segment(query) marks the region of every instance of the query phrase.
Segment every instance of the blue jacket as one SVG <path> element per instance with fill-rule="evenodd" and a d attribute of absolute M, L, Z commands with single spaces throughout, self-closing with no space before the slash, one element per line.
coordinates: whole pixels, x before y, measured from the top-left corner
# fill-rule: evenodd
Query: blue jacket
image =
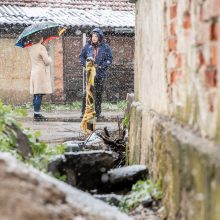
<path fill-rule="evenodd" d="M 97 65 L 96 70 L 96 77 L 99 78 L 105 78 L 106 76 L 106 72 L 107 68 L 111 65 L 113 57 L 112 56 L 112 51 L 108 44 L 107 44 L 100 42 L 97 47 L 98 48 L 98 52 L 95 59 L 95 64 Z M 93 57 L 94 59 L 94 46 L 89 42 L 87 42 L 80 54 L 80 58 L 81 62 L 84 67 L 86 66 L 86 59 L 89 57 Z"/>

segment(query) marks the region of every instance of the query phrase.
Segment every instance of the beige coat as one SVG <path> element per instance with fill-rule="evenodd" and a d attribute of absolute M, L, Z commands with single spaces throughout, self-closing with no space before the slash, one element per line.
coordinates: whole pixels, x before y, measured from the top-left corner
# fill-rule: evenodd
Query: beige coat
<path fill-rule="evenodd" d="M 37 43 L 30 47 L 28 49 L 31 61 L 32 69 L 31 68 L 30 85 L 30 93 L 33 94 L 48 94 L 52 93 L 52 85 L 50 71 L 50 65 L 52 61 L 51 57 L 49 56 L 45 47 L 41 43 Z"/>

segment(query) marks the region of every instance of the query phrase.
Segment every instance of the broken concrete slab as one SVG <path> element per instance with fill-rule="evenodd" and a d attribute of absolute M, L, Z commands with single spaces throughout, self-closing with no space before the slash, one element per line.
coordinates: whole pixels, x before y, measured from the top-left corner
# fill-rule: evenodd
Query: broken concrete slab
<path fill-rule="evenodd" d="M 102 185 L 102 180 L 101 178 L 102 174 L 106 172 L 112 168 L 114 161 L 114 159 L 112 153 L 113 152 L 107 151 L 106 151 L 97 150 L 93 151 L 69 152 L 64 154 L 66 161 L 64 166 L 66 174 L 67 174 L 67 182 L 72 185 L 76 186 L 83 189 L 88 189 L 86 190 L 98 188 Z"/>
<path fill-rule="evenodd" d="M 103 182 L 105 182 L 108 187 L 105 187 L 105 190 L 109 191 L 113 191 L 115 192 L 118 190 L 130 190 L 132 186 L 136 181 L 141 180 L 147 179 L 148 175 L 148 170 L 146 166 L 144 165 L 130 165 L 132 166 L 127 166 L 113 169 L 102 175 Z"/>
<path fill-rule="evenodd" d="M 98 220 L 131 220 L 133 219 L 120 212 L 115 208 L 108 205 L 103 202 L 96 199 L 86 193 L 76 189 L 29 166 L 29 167 L 18 161 L 7 153 L 0 153 L 0 210 L 1 219 L 8 220 L 14 219 L 19 220 L 62 219 L 71 220 L 75 219 Z"/>

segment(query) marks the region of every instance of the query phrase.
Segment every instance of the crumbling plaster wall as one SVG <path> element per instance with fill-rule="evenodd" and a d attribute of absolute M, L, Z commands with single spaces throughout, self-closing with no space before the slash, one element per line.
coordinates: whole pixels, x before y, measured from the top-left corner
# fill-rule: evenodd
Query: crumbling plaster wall
<path fill-rule="evenodd" d="M 147 1 L 139 0 L 136 4 L 136 50 L 135 55 L 136 59 L 135 82 L 135 98 L 142 103 L 149 109 L 154 109 L 163 114 L 176 117 L 181 121 L 190 125 L 193 129 L 198 130 L 203 137 L 218 138 L 220 130 L 218 129 L 219 119 L 219 102 L 220 88 L 218 71 L 220 67 L 219 45 L 220 25 L 218 21 L 220 13 L 220 5 L 219 1 L 211 0 L 204 1 L 188 0 Z"/>
<path fill-rule="evenodd" d="M 130 110 L 129 147 L 129 162 L 148 164 L 152 176 L 155 180 L 162 179 L 164 195 L 163 202 L 166 207 L 168 220 L 219 220 L 220 213 L 218 209 L 220 205 L 219 194 L 220 183 L 219 162 L 219 115 L 220 111 L 219 104 L 219 71 L 220 65 L 219 46 L 220 26 L 218 21 L 220 14 L 220 2 L 216 0 L 167 0 L 161 1 L 147 0 L 136 0 L 136 32 L 135 65 L 135 98 Z"/>
<path fill-rule="evenodd" d="M 1 88 L 0 99 L 6 104 L 23 104 L 32 101 L 32 97 L 29 92 L 29 84 L 31 68 L 31 64 L 27 49 L 28 48 L 20 48 L 15 46 L 15 38 L 0 38 L 0 90 Z M 47 45 L 50 57 L 51 55 L 53 62 L 51 66 L 51 73 L 52 83 L 54 91 L 53 95 L 47 95 L 44 99 L 53 101 L 57 103 L 64 101 L 63 76 L 63 52 L 62 39 L 58 39 L 53 41 L 52 41 Z"/>
<path fill-rule="evenodd" d="M 14 46 L 14 39 L 1 38 L 0 41 L 0 83 L 1 92 L 0 99 L 7 103 L 21 103 L 30 100 L 29 91 L 29 83 L 30 67 L 31 69 L 29 58 L 26 50 Z"/>

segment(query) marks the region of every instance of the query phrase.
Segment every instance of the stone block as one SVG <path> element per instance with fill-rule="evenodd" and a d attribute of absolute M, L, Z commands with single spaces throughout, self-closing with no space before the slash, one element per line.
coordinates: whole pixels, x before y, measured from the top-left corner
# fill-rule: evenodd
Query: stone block
<path fill-rule="evenodd" d="M 145 155 L 151 175 L 155 181 L 161 179 L 163 183 L 163 202 L 168 211 L 167 215 L 167 219 L 172 220 L 197 220 L 218 219 L 219 211 L 217 208 L 220 204 L 217 194 L 216 194 L 220 185 L 219 160 L 218 147 L 211 142 L 192 133 L 189 129 L 174 122 L 149 111 L 144 113 L 146 122 L 142 123 L 148 123 L 148 131 L 146 132 L 148 140 L 146 147 Z"/>
<path fill-rule="evenodd" d="M 0 213 L 1 219 L 8 220 L 14 219 L 19 220 L 23 220 L 54 219 L 64 219 L 68 220 L 75 219 L 88 219 L 111 220 L 113 219 L 118 220 L 131 220 L 130 217 L 118 211 L 117 209 L 110 206 L 99 200 L 95 199 L 89 194 L 72 187 L 33 168 L 15 160 L 13 157 L 5 153 L 0 153 L 0 202 L 1 200 Z M 15 207 L 13 212 L 11 207 Z"/>
<path fill-rule="evenodd" d="M 141 128 L 140 130 L 141 124 L 140 125 L 141 116 L 139 108 L 137 111 L 138 106 L 140 106 L 140 103 L 136 102 L 133 102 L 131 106 L 131 108 L 129 118 L 129 145 L 128 149 L 129 159 L 128 157 L 129 164 L 134 164 L 139 162 L 140 156 L 140 136 Z M 139 116 L 138 114 L 139 112 Z"/>

